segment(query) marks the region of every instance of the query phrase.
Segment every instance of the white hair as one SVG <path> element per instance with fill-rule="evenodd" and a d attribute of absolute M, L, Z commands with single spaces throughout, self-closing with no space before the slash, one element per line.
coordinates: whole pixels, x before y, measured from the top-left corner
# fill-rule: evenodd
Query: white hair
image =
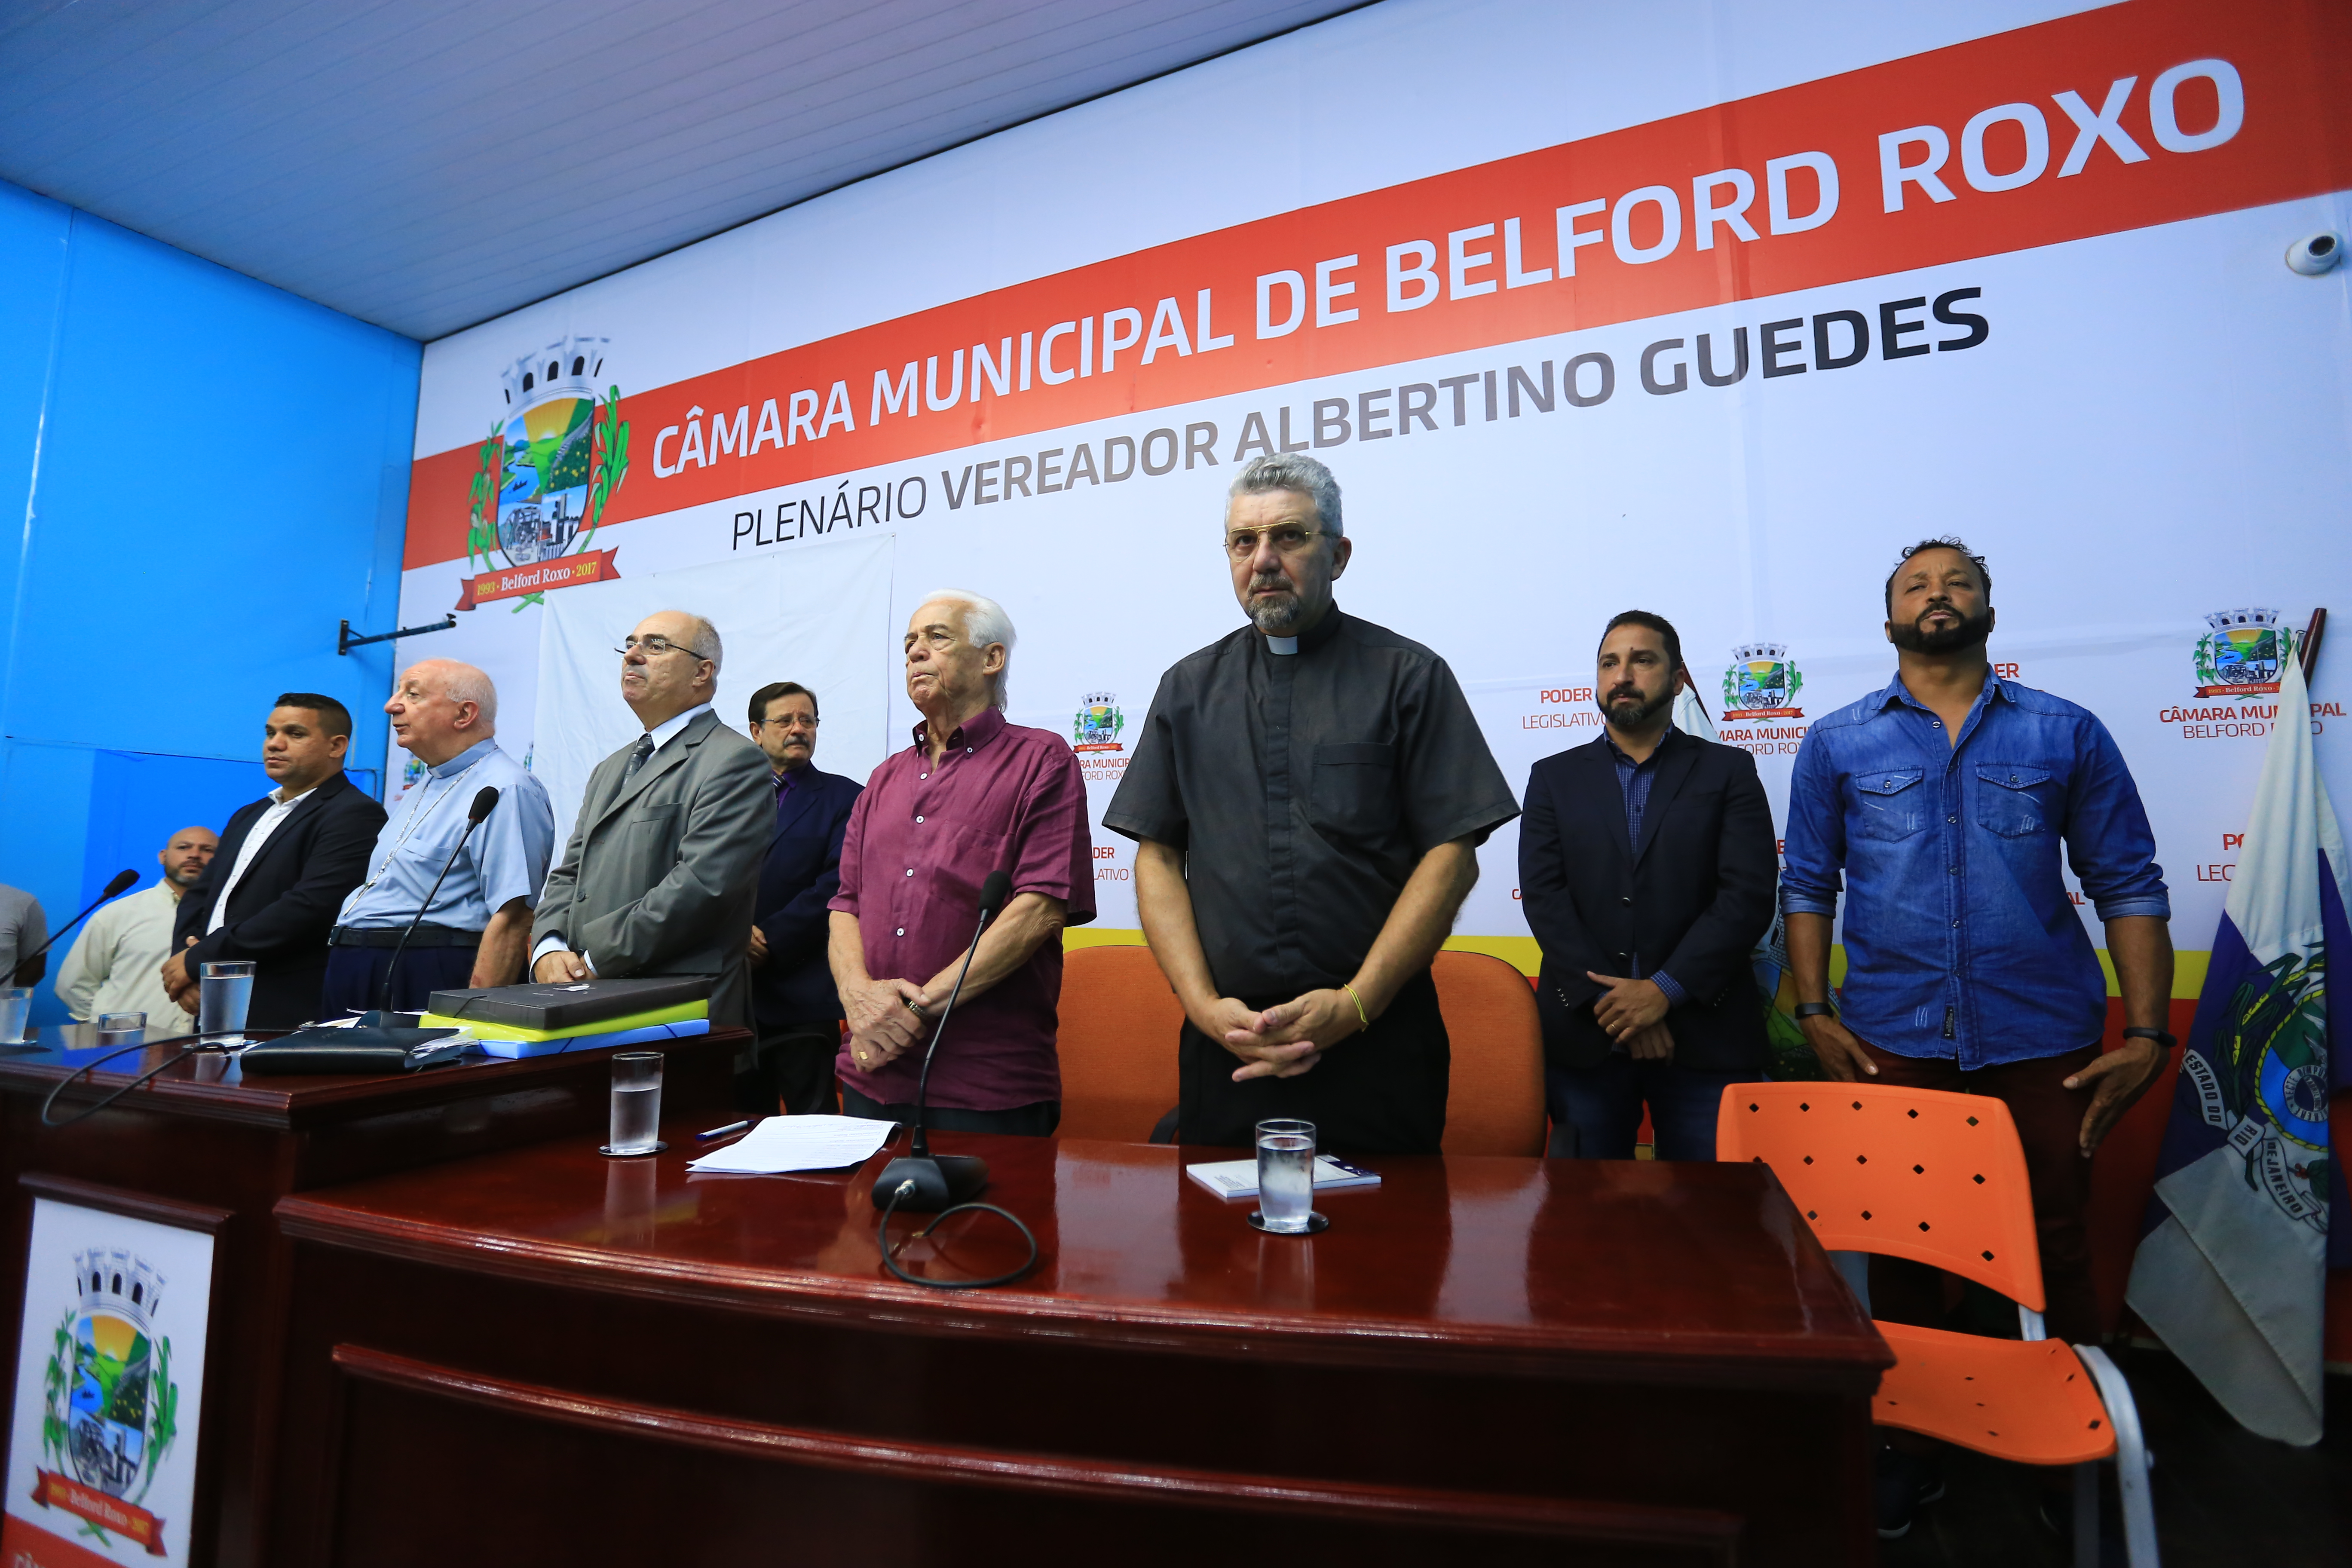
<path fill-rule="evenodd" d="M 489 677 L 478 668 L 455 659 L 435 658 L 420 661 L 419 668 L 428 664 L 436 668 L 440 691 L 453 705 L 471 701 L 477 705 L 479 723 L 487 730 L 495 728 L 498 701 L 496 689 Z"/>
<path fill-rule="evenodd" d="M 991 678 L 991 705 L 1003 710 L 1007 704 L 1010 660 L 1018 637 L 1006 611 L 996 601 L 970 591 L 954 588 L 942 588 L 927 593 L 919 603 L 951 602 L 964 607 L 964 630 L 970 646 L 983 649 L 992 644 L 1003 646 L 1006 658 L 1005 666 Z"/>
<path fill-rule="evenodd" d="M 1273 490 L 1284 490 L 1307 496 L 1315 505 L 1318 525 L 1335 541 L 1344 535 L 1339 488 L 1329 468 L 1318 460 L 1297 453 L 1260 456 L 1246 465 L 1230 486 L 1229 500 Z"/>
<path fill-rule="evenodd" d="M 714 664 L 714 679 L 723 662 L 723 642 L 715 626 L 707 618 L 689 611 L 673 609 L 656 613 L 682 616 L 690 622 L 693 629 L 686 647 L 697 659 L 708 659 Z"/>

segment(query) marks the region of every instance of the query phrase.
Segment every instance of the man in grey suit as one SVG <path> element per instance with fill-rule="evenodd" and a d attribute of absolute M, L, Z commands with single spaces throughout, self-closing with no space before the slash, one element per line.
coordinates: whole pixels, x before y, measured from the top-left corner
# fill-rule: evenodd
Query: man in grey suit
<path fill-rule="evenodd" d="M 718 631 L 698 616 L 667 610 L 642 620 L 622 648 L 621 694 L 646 731 L 637 742 L 602 761 L 591 774 L 569 844 L 545 884 L 533 929 L 533 978 L 544 984 L 606 977 L 693 973 L 716 977 L 709 1012 L 713 1025 L 751 1026 L 746 956 L 761 868 L 774 826 L 769 762 L 756 744 L 719 721 L 710 707 L 723 650 Z"/>

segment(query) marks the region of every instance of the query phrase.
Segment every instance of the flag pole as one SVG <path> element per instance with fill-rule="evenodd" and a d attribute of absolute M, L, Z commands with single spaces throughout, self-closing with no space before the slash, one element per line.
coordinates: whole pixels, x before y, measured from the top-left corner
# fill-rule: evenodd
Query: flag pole
<path fill-rule="evenodd" d="M 2327 610 L 2324 607 L 2316 607 L 2304 634 L 2299 651 L 2299 661 L 2307 686 L 2312 679 L 2327 619 Z"/>

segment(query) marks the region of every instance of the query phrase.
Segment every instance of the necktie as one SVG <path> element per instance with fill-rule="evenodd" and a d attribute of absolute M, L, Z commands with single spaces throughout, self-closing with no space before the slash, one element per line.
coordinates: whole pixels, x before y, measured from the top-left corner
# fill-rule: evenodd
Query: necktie
<path fill-rule="evenodd" d="M 625 782 L 634 777 L 656 749 L 654 740 L 649 733 L 642 736 L 632 751 L 625 773 Z"/>

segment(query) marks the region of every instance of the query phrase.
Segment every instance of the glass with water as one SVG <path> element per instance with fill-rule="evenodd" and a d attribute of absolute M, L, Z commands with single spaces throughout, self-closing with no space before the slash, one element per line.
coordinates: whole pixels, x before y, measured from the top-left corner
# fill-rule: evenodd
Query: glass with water
<path fill-rule="evenodd" d="M 143 1011 L 101 1014 L 97 1020 L 97 1044 L 101 1047 L 117 1047 L 142 1043 L 146 1021 Z"/>
<path fill-rule="evenodd" d="M 247 1043 L 242 1037 L 249 1010 L 255 966 L 251 961 L 223 961 L 203 963 L 200 976 L 199 1033 L 204 1037 L 226 1036 L 215 1043 L 232 1047 Z"/>
<path fill-rule="evenodd" d="M 1317 1152 L 1315 1124 L 1304 1121 L 1269 1120 L 1256 1124 L 1256 1148 L 1260 1217 L 1265 1230 L 1285 1234 L 1297 1234 L 1307 1231 L 1312 1220 L 1313 1176 Z"/>
<path fill-rule="evenodd" d="M 31 989 L 23 987 L 0 987 L 0 1044 L 17 1044 L 23 1042 L 27 1026 Z"/>
<path fill-rule="evenodd" d="M 657 1135 L 664 1057 L 658 1052 L 624 1052 L 614 1057 L 609 1141 L 604 1152 L 616 1156 L 655 1152 L 660 1146 Z"/>

